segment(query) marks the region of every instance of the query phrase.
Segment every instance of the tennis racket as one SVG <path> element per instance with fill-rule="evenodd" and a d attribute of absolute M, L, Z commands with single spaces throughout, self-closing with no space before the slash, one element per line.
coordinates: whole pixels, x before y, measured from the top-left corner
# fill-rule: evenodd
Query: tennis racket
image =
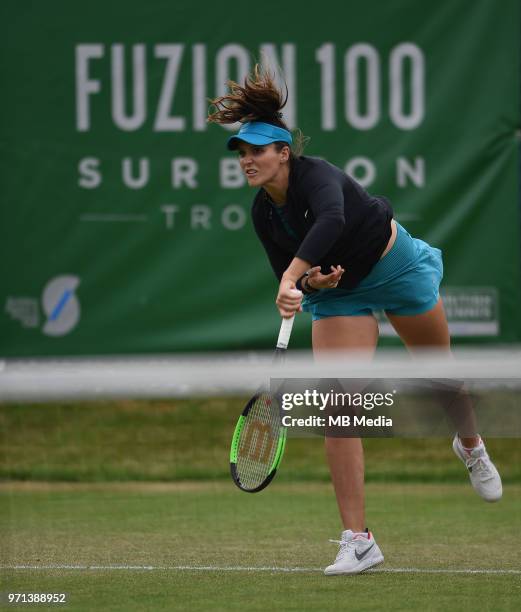
<path fill-rule="evenodd" d="M 286 428 L 282 426 L 280 402 L 276 395 L 265 391 L 259 391 L 250 399 L 238 420 L 232 439 L 230 454 L 230 468 L 233 481 L 242 491 L 253 493 L 260 491 L 266 487 L 274 477 L 283 455 L 286 439 Z M 294 321 L 294 316 L 290 318 L 283 318 L 275 351 L 274 363 L 279 363 L 283 360 L 289 341 Z"/>

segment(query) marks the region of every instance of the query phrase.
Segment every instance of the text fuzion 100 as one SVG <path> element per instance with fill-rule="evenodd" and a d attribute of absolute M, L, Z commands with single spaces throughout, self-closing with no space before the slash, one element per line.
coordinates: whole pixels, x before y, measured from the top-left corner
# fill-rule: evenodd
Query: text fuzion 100
<path fill-rule="evenodd" d="M 210 52 L 205 44 L 164 43 L 152 45 L 138 44 L 132 45 L 92 43 L 75 45 L 76 127 L 79 132 L 94 130 L 92 106 L 107 103 L 103 93 L 108 91 L 110 96 L 110 111 L 115 127 L 125 131 L 134 131 L 148 125 L 156 132 L 204 131 L 209 128 L 206 121 L 208 98 L 226 94 L 228 79 L 242 81 L 251 69 L 252 51 L 238 44 L 227 44 Z M 355 130 L 367 130 L 377 127 L 381 121 L 387 120 L 400 130 L 413 130 L 421 124 L 425 115 L 425 58 L 421 47 L 409 42 L 397 43 L 384 58 L 376 47 L 366 42 L 350 45 L 343 53 L 332 43 L 325 43 L 314 50 L 314 58 L 308 56 L 312 50 L 307 47 L 298 52 L 295 42 L 276 45 L 269 43 L 261 45 L 259 51 L 269 65 L 281 66 L 288 89 L 288 101 L 283 113 L 289 128 L 297 127 L 297 76 L 301 77 L 298 90 L 309 89 L 301 98 L 320 110 L 320 128 L 325 131 L 332 131 L 340 127 L 340 117 Z M 191 125 L 188 125 L 186 102 L 191 97 Z M 318 69 L 316 82 L 312 82 L 313 72 L 310 68 L 314 59 Z M 343 105 L 337 103 L 337 90 L 343 93 Z M 214 58 L 213 70 L 209 70 L 209 57 Z M 336 74 L 343 73 L 343 82 L 337 82 Z M 388 91 L 388 100 L 384 101 L 383 91 Z M 207 87 L 211 78 L 216 87 Z"/>

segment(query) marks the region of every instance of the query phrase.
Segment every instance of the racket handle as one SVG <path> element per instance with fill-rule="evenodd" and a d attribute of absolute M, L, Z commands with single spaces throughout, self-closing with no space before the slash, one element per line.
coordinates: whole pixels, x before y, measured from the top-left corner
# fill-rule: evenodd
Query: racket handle
<path fill-rule="evenodd" d="M 295 314 L 290 318 L 283 318 L 282 321 L 277 343 L 277 349 L 287 349 L 295 317 Z"/>

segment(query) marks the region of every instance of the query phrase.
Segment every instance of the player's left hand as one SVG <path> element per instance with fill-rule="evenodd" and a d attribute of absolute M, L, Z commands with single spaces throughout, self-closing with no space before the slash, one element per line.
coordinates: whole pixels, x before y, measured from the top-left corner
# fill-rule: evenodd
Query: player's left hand
<path fill-rule="evenodd" d="M 332 273 L 326 275 L 322 274 L 320 266 L 315 266 L 308 271 L 307 283 L 309 287 L 316 289 L 321 289 L 336 288 L 345 270 L 339 265 L 337 266 L 331 266 Z"/>

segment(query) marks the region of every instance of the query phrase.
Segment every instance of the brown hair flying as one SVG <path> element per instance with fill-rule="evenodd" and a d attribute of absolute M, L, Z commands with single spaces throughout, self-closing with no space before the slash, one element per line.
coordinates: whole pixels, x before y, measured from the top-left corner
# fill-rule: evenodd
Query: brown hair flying
<path fill-rule="evenodd" d="M 246 77 L 242 86 L 234 81 L 228 81 L 230 93 L 210 101 L 215 110 L 209 113 L 207 121 L 220 124 L 229 124 L 237 122 L 244 123 L 254 121 L 264 122 L 291 131 L 282 118 L 282 110 L 286 104 L 288 97 L 288 88 L 284 95 L 276 84 L 274 75 L 267 70 L 263 70 L 257 62 L 254 67 L 252 74 Z M 309 140 L 300 130 L 296 130 L 294 134 L 293 154 L 298 156 L 302 154 L 305 146 Z M 284 143 L 274 143 L 283 146 L 288 146 Z"/>
<path fill-rule="evenodd" d="M 288 96 L 287 88 L 284 96 L 276 84 L 274 76 L 267 71 L 263 71 L 257 63 L 252 74 L 246 77 L 243 86 L 233 81 L 228 81 L 230 93 L 210 101 L 216 110 L 209 114 L 208 121 L 223 124 L 242 122 L 259 121 L 272 124 L 290 131 L 282 119 L 281 109 L 285 106 Z"/>

